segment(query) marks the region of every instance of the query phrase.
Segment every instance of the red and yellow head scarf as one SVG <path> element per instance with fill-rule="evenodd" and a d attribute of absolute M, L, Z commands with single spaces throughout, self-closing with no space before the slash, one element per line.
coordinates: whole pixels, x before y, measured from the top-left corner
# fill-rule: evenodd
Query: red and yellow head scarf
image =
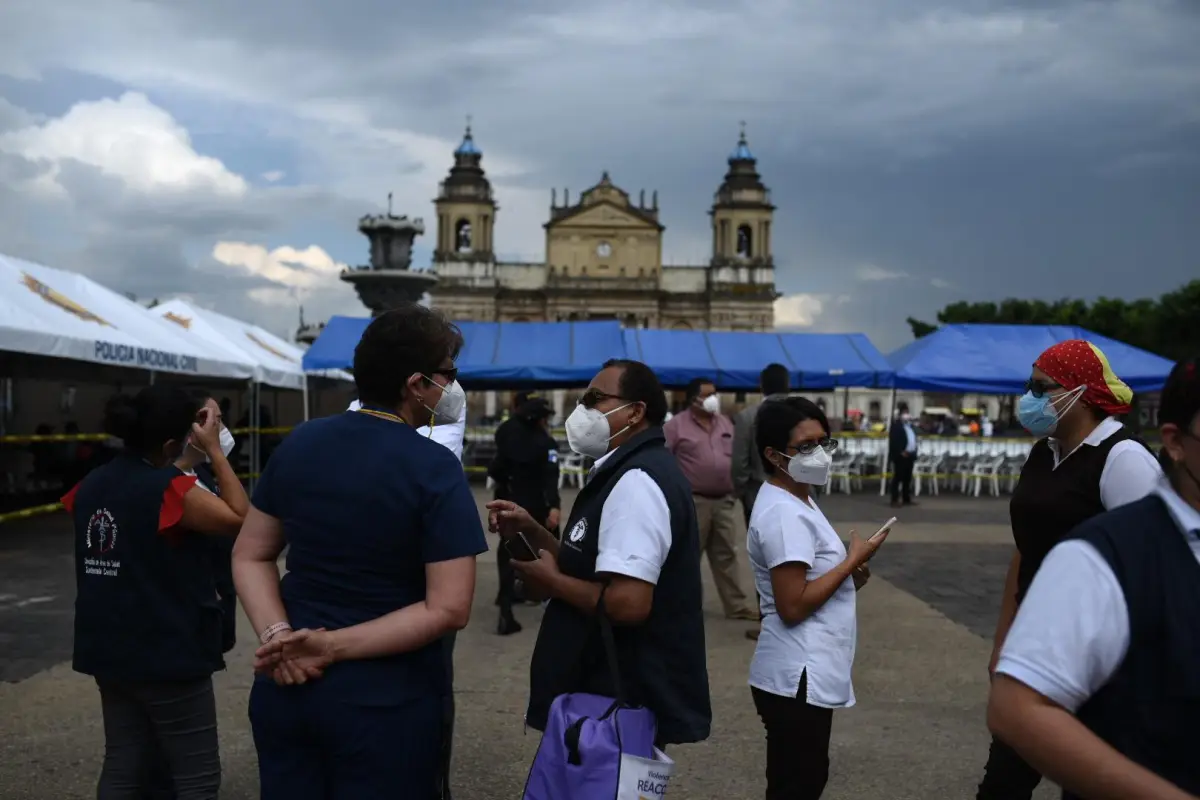
<path fill-rule="evenodd" d="M 1081 398 L 1088 405 L 1099 408 L 1111 415 L 1122 415 L 1130 412 L 1133 395 L 1132 390 L 1116 376 L 1103 352 L 1096 346 L 1084 340 L 1076 339 L 1061 342 L 1050 347 L 1039 356 L 1034 366 L 1065 388 L 1070 389 L 1087 386 Z"/>

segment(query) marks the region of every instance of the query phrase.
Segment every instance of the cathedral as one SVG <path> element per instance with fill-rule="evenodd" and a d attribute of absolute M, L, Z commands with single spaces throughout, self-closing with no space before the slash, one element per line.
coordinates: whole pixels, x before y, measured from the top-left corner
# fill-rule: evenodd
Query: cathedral
<path fill-rule="evenodd" d="M 774 326 L 773 302 L 776 298 L 771 230 L 774 205 L 760 177 L 743 129 L 711 206 L 712 254 L 708 264 L 675 266 L 662 264 L 664 225 L 660 222 L 657 191 L 647 203 L 644 191 L 635 201 L 604 173 L 597 184 L 582 192 L 574 203 L 565 189 L 560 200 L 553 190 L 545 234 L 545 257 L 538 263 L 498 261 L 492 246 L 498 206 L 482 164 L 483 155 L 468 127 L 436 200 L 437 236 L 432 268 L 440 280 L 430 291 L 432 305 L 457 321 L 531 321 L 618 320 L 626 327 L 702 330 L 770 331 Z"/>

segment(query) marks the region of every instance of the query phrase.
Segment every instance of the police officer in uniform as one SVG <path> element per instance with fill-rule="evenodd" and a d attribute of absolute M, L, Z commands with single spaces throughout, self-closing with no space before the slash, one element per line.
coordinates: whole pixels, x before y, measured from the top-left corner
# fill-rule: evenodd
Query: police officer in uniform
<path fill-rule="evenodd" d="M 524 508 L 549 531 L 557 533 L 560 512 L 558 446 L 549 429 L 549 422 L 553 415 L 553 409 L 544 399 L 534 395 L 518 395 L 519 402 L 512 416 L 497 429 L 495 436 L 496 454 L 488 468 L 488 475 L 496 482 L 495 499 L 511 501 Z M 519 632 L 522 628 L 513 615 L 513 606 L 516 599 L 516 577 L 510 563 L 511 557 L 508 547 L 502 545 L 497 552 L 499 587 L 497 602 L 500 612 L 497 630 L 500 635 L 509 635 Z"/>
<path fill-rule="evenodd" d="M 539 553 L 537 560 L 512 562 L 525 584 L 549 597 L 532 659 L 526 724 L 543 731 L 553 698 L 565 693 L 586 692 L 614 697 L 614 688 L 595 614 L 603 591 L 604 611 L 613 623 L 621 681 L 631 702 L 651 709 L 657 717 L 658 746 L 702 741 L 710 735 L 711 711 L 704 637 L 698 528 L 690 484 L 666 446 L 662 426 L 666 413 L 665 393 L 653 371 L 642 362 L 622 359 L 606 362 L 565 424 L 571 449 L 596 461 L 590 479 L 574 503 L 561 543 L 526 511 L 510 501 L 489 502 L 490 526 L 508 539 L 522 532 Z"/>
<path fill-rule="evenodd" d="M 99 688 L 105 727 L 105 758 L 98 789 L 99 798 L 136 796 L 147 791 L 155 759 L 165 756 L 177 800 L 216 800 L 221 781 L 212 673 L 225 667 L 221 655 L 222 619 L 206 533 L 236 536 L 245 513 L 245 493 L 222 451 L 216 417 L 204 413 L 197 422 L 200 403 L 182 388 L 160 383 L 142 390 L 135 398 L 110 403 L 105 431 L 122 439 L 126 448 L 110 462 L 94 471 L 61 500 L 74 519 L 76 542 L 76 586 L 73 669 L 94 677 Z M 183 475 L 173 465 L 190 442 L 209 456 L 222 498 L 196 487 L 196 477 Z"/>

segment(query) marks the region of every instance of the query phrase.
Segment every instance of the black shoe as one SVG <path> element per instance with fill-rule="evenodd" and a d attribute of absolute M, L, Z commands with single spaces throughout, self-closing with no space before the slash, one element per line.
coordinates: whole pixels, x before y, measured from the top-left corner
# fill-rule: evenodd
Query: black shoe
<path fill-rule="evenodd" d="M 511 613 L 507 614 L 502 613 L 499 618 L 497 629 L 497 633 L 502 636 L 512 635 L 520 632 L 523 628 Z"/>
<path fill-rule="evenodd" d="M 917 506 L 920 504 L 914 500 L 906 500 L 908 501 L 904 501 L 904 505 L 907 506 Z"/>

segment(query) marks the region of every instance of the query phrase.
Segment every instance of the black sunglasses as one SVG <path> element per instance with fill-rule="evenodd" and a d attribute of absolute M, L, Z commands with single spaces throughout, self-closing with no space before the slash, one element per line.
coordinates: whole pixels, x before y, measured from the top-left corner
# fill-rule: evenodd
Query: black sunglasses
<path fill-rule="evenodd" d="M 1024 391 L 1039 399 L 1052 391 L 1063 388 L 1062 385 L 1052 381 L 1047 381 L 1039 379 L 1029 379 L 1024 386 Z"/>
<path fill-rule="evenodd" d="M 455 366 L 450 368 L 433 370 L 430 375 L 439 375 L 447 378 L 447 384 L 455 382 L 457 379 L 458 370 Z"/>
<path fill-rule="evenodd" d="M 611 399 L 620 400 L 625 400 L 618 395 L 610 394 L 595 388 L 589 388 L 584 393 L 579 400 L 579 404 L 586 408 L 594 408 L 603 401 Z"/>

